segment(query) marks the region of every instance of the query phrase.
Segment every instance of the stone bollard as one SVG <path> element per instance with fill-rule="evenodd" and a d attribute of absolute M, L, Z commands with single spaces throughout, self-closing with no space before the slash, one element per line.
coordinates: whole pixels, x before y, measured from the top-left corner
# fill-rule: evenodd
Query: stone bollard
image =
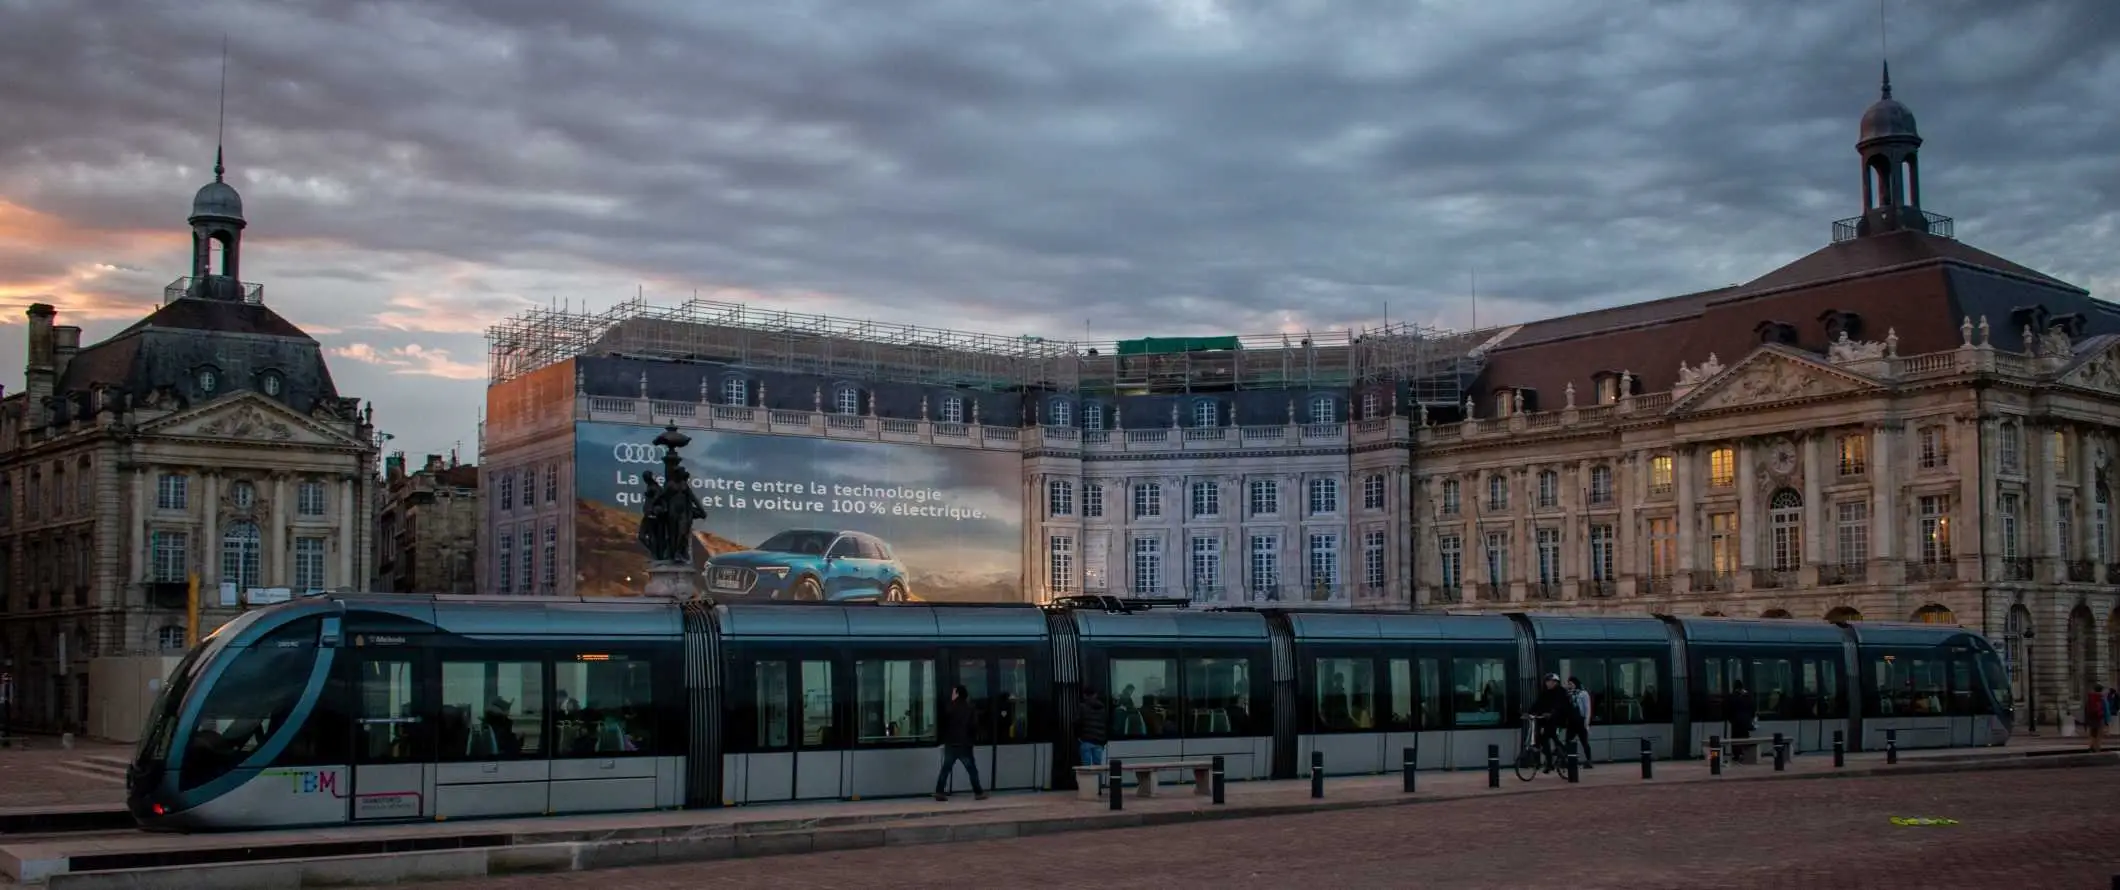
<path fill-rule="evenodd" d="M 1402 748 L 1402 784 L 1404 793 L 1415 793 L 1416 787 L 1417 754 L 1418 750 L 1417 746 Z"/>
<path fill-rule="evenodd" d="M 1215 755 L 1212 760 L 1211 783 L 1211 802 L 1215 805 L 1221 805 L 1225 803 L 1225 760 L 1223 755 Z"/>
<path fill-rule="evenodd" d="M 1835 730 L 1833 742 L 1833 765 L 1836 769 L 1845 767 L 1846 744 L 1844 730 Z"/>
<path fill-rule="evenodd" d="M 1896 743 L 1896 729 L 1886 729 L 1886 764 L 1895 766 L 1898 762 L 1898 751 Z"/>
<path fill-rule="evenodd" d="M 1109 809 L 1113 811 L 1123 810 L 1123 775 L 1121 761 L 1117 759 L 1112 759 L 1109 764 L 1108 773 Z"/>

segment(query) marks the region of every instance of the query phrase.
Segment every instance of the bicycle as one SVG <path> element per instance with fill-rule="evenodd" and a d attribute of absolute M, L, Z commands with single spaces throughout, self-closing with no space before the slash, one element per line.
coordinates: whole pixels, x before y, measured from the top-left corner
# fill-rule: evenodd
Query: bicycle
<path fill-rule="evenodd" d="M 1536 778 L 1540 772 L 1558 770 L 1560 757 L 1556 743 L 1541 739 L 1537 729 L 1540 718 L 1535 715 L 1525 715 L 1526 740 L 1516 759 L 1514 770 L 1519 781 L 1528 782 Z"/>

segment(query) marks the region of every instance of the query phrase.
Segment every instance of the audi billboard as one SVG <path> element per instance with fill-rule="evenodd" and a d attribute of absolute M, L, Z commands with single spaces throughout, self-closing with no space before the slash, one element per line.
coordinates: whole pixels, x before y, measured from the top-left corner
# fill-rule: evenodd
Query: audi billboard
<path fill-rule="evenodd" d="M 680 452 L 706 516 L 693 525 L 693 555 L 706 593 L 716 597 L 837 601 L 902 600 L 1017 602 L 1022 597 L 1022 463 L 1015 453 L 945 447 L 688 429 L 692 442 Z M 585 596 L 640 594 L 645 586 L 646 554 L 635 540 L 646 489 L 643 472 L 662 478 L 661 449 L 651 443 L 661 430 L 624 423 L 576 423 L 576 591 Z"/>

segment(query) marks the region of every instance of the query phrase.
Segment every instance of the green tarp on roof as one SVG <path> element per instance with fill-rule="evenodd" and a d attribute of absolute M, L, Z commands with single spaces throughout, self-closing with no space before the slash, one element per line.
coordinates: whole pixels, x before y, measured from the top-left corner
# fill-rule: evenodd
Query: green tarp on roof
<path fill-rule="evenodd" d="M 1160 354 L 1221 350 L 1234 350 L 1239 348 L 1239 338 L 1232 336 L 1218 337 L 1155 337 L 1121 341 L 1117 345 L 1118 355 L 1137 355 Z"/>

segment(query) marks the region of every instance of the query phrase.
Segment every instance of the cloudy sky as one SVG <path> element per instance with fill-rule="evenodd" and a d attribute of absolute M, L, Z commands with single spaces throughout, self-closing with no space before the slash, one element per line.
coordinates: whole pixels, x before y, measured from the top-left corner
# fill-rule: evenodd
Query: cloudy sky
<path fill-rule="evenodd" d="M 1477 272 L 1479 324 L 1514 321 L 1746 281 L 1827 241 L 1830 221 L 1859 210 L 1855 123 L 1877 91 L 1879 5 L 1873 0 L 1579 2 L 1575 0 L 843 0 L 473 0 L 448 4 L 379 0 L 0 0 L 0 321 L 18 326 L 26 303 L 50 300 L 94 339 L 139 316 L 186 267 L 188 197 L 211 176 L 221 39 L 228 38 L 227 162 L 251 220 L 244 269 L 273 305 L 329 347 L 343 391 L 375 400 L 379 425 L 415 454 L 475 442 L 486 325 L 534 303 L 605 306 L 641 291 L 660 303 L 701 295 L 818 312 L 1058 337 L 1295 330 L 1407 319 L 1458 327 L 1474 321 L 1467 281 Z M 1920 115 L 1928 208 L 1957 217 L 1963 239 L 2110 296 L 2120 279 L 2114 240 L 2120 183 L 2120 8 L 2108 0 L 1886 0 L 1897 95 Z M 0 384 L 20 385 L 21 328 L 0 334 Z"/>

